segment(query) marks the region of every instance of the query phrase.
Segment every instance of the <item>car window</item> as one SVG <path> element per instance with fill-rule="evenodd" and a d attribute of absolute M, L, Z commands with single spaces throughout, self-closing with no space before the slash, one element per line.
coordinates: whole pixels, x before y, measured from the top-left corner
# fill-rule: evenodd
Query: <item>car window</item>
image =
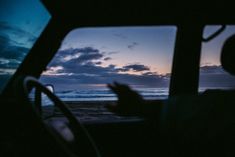
<path fill-rule="evenodd" d="M 235 76 L 233 76 L 224 70 L 221 65 L 220 60 L 221 51 L 223 44 L 226 40 L 229 37 L 234 34 L 235 34 L 235 26 L 230 25 L 225 27 L 227 28 L 220 34 L 215 38 L 208 42 L 203 42 L 202 45 L 201 58 L 200 69 L 199 90 L 201 92 L 205 91 L 207 89 L 225 89 L 234 88 L 235 86 Z M 204 37 L 208 36 L 220 28 L 222 26 L 206 26 L 204 30 Z"/>
<path fill-rule="evenodd" d="M 5 0 L 0 2 L 0 94 L 10 78 L 14 73 L 21 63 L 45 27 L 50 19 L 50 15 L 44 7 L 39 0 Z"/>
<path fill-rule="evenodd" d="M 63 41 L 62 45 L 57 53 L 41 76 L 40 81 L 46 84 L 53 84 L 55 88 L 55 92 L 63 101 L 97 101 L 116 100 L 116 96 L 106 87 L 107 83 L 112 83 L 115 81 L 129 85 L 133 88 L 138 91 L 147 99 L 163 99 L 167 98 L 168 94 L 170 76 L 173 54 L 176 31 L 176 26 L 153 26 L 151 27 L 114 27 L 92 28 L 84 28 L 76 29 L 70 32 Z"/>

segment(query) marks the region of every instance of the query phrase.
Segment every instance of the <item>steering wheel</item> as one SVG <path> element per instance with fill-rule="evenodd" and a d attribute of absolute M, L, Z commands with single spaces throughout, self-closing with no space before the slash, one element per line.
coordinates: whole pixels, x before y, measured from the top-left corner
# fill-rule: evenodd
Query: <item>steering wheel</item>
<path fill-rule="evenodd" d="M 38 119 L 40 121 L 47 132 L 52 135 L 52 136 L 56 142 L 60 143 L 64 149 L 68 152 L 69 156 L 83 156 L 100 157 L 100 154 L 93 140 L 86 129 L 76 117 L 70 110 L 65 103 L 61 101 L 58 97 L 36 79 L 32 77 L 27 76 L 19 78 L 17 85 L 23 91 L 20 95 L 21 99 L 33 113 Z M 41 113 L 38 109 L 38 105 L 42 105 L 36 100 L 33 100 L 36 104 L 32 104 L 32 101 L 29 97 L 30 90 L 34 88 L 38 92 L 45 94 L 54 104 L 61 112 L 67 120 L 68 123 L 57 120 L 58 121 L 48 120 L 44 120 Z"/>

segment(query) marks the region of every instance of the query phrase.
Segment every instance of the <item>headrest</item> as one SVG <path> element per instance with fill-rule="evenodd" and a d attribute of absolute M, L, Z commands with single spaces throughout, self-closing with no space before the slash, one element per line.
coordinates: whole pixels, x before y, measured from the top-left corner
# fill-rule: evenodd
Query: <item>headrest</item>
<path fill-rule="evenodd" d="M 221 56 L 221 62 L 222 66 L 224 69 L 225 70 L 230 73 L 230 74 L 235 75 L 235 35 L 233 35 L 227 39 L 224 44 L 222 49 Z"/>

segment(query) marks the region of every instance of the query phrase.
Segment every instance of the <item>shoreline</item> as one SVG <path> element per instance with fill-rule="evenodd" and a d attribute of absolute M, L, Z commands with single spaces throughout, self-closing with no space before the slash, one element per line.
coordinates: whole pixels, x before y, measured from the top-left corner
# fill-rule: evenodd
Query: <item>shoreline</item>
<path fill-rule="evenodd" d="M 105 108 L 106 105 L 112 104 L 116 104 L 116 101 L 111 101 L 107 100 L 109 101 L 62 101 L 67 105 L 68 105 L 69 108 L 102 108 L 100 107 Z"/>
<path fill-rule="evenodd" d="M 64 101 L 64 102 L 78 119 L 79 119 L 80 122 L 85 123 L 111 123 L 130 122 L 134 122 L 134 121 L 138 122 L 143 120 L 142 118 L 134 116 L 121 116 L 111 112 L 104 106 L 108 104 L 113 104 L 117 102 L 115 101 Z M 48 117 L 52 117 L 50 118 L 64 120 L 64 116 L 60 111 L 58 108 L 53 108 L 53 106 L 44 106 L 43 109 L 44 114 L 45 118 Z"/>

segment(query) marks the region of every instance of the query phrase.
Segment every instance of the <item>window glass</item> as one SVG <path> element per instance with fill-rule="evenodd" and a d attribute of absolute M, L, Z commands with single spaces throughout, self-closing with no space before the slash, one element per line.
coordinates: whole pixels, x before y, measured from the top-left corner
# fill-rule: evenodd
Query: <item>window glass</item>
<path fill-rule="evenodd" d="M 234 88 L 235 86 L 235 77 L 230 74 L 223 69 L 221 65 L 220 60 L 221 51 L 223 44 L 226 40 L 229 37 L 234 34 L 235 34 L 235 26 L 227 26 L 225 30 L 215 38 L 208 42 L 203 42 L 202 45 L 201 57 L 200 72 L 199 91 L 201 92 L 206 90 L 207 89 L 225 89 Z M 204 37 L 208 36 L 220 28 L 220 26 L 206 26 L 204 30 Z"/>
<path fill-rule="evenodd" d="M 133 88 L 138 91 L 147 99 L 162 99 L 167 98 L 173 54 L 176 31 L 176 27 L 170 26 L 153 27 L 116 27 L 88 28 L 76 29 L 69 33 L 62 43 L 61 47 L 42 75 L 40 80 L 46 84 L 53 84 L 55 88 L 55 92 L 62 100 L 69 101 L 97 101 L 116 100 L 115 96 L 106 86 L 107 83 L 112 83 L 115 81 L 129 85 Z"/>
<path fill-rule="evenodd" d="M 10 78 L 14 73 L 24 59 L 27 54 L 47 24 L 50 18 L 49 14 L 39 0 L 5 0 L 0 2 L 0 94 Z"/>

